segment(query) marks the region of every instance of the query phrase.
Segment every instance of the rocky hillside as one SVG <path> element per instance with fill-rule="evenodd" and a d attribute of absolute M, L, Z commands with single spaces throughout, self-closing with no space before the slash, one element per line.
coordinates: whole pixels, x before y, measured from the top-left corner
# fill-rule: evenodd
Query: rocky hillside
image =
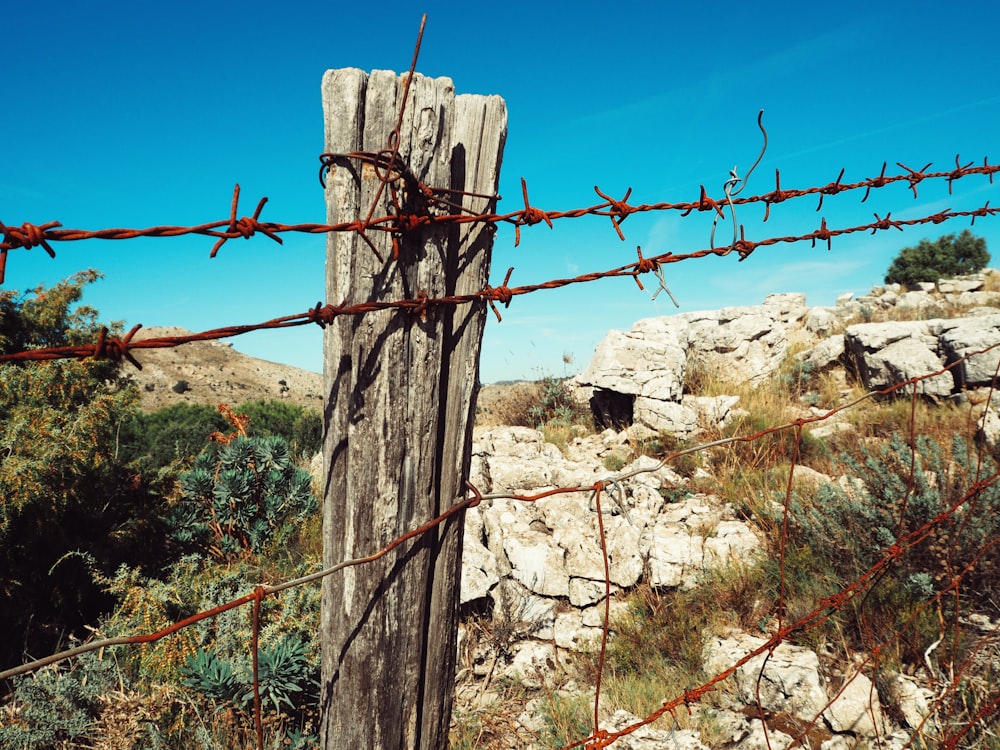
<path fill-rule="evenodd" d="M 631 592 L 652 590 L 670 598 L 710 585 L 720 570 L 751 570 L 771 553 L 767 525 L 752 507 L 767 508 L 766 489 L 743 480 L 733 485 L 723 454 L 706 458 L 684 476 L 635 450 L 646 442 L 668 440 L 700 442 L 719 436 L 733 419 L 748 418 L 748 393 L 766 390 L 796 417 L 820 416 L 860 389 L 878 389 L 937 371 L 961 357 L 1000 341 L 1000 298 L 996 271 L 916 288 L 878 287 L 863 296 L 845 295 L 832 307 L 808 307 L 802 294 L 773 294 L 758 305 L 640 320 L 628 331 L 609 331 L 586 371 L 571 383 L 609 429 L 597 434 L 571 436 L 560 449 L 546 440 L 548 432 L 491 423 L 475 430 L 471 482 L 489 498 L 466 515 L 461 598 L 468 611 L 490 614 L 466 620 L 460 632 L 457 724 L 481 727 L 477 747 L 550 747 L 539 739 L 567 716 L 553 717 L 554 689 L 562 706 L 593 701 L 593 684 L 575 668 L 600 642 L 607 585 L 611 589 L 612 643 L 621 636 L 616 625 L 630 622 L 626 602 Z M 733 748 L 748 750 L 794 746 L 823 750 L 875 747 L 933 746 L 957 711 L 934 701 L 949 689 L 941 670 L 927 655 L 905 668 L 872 667 L 871 657 L 839 641 L 807 646 L 790 639 L 742 665 L 716 696 L 687 706 L 684 723 L 659 722 L 611 745 L 636 750 Z M 645 702 L 608 667 L 602 726 L 612 732 L 634 723 L 664 700 L 726 669 L 767 642 L 778 619 L 751 587 L 748 626 L 718 625 L 692 634 L 696 675 L 669 686 L 660 676 L 647 678 L 656 697 Z M 988 444 L 1000 443 L 1000 414 L 986 407 L 999 355 L 991 351 L 920 384 L 925 402 L 970 404 Z M 978 643 L 983 675 L 1000 671 L 1000 622 L 980 613 L 968 613 L 959 637 Z M 858 487 L 856 477 L 823 474 L 800 461 L 793 480 L 809 497 L 822 485 Z M 563 487 L 588 487 L 614 476 L 602 497 L 604 514 L 599 525 L 593 492 L 551 494 L 531 502 L 511 498 Z M 857 428 L 853 423 L 831 420 L 811 426 L 813 438 Z M 824 379 L 835 386 L 830 394 L 810 393 L 802 385 Z M 608 584 L 599 541 L 603 529 L 609 564 Z M 585 723 L 561 739 L 577 740 L 589 731 Z M 918 650 L 935 649 L 936 628 Z M 663 639 L 647 629 L 640 640 L 658 643 Z M 637 656 L 652 674 L 652 655 Z M 967 667 L 970 686 L 981 674 Z M 494 419 L 503 408 L 488 409 Z"/>
<path fill-rule="evenodd" d="M 664 431 L 687 438 L 707 423 L 723 422 L 736 401 L 728 396 L 705 398 L 701 392 L 705 386 L 722 382 L 759 384 L 776 377 L 792 356 L 798 364 L 786 376 L 811 376 L 834 370 L 850 373 L 867 390 L 879 390 L 939 371 L 967 355 L 1000 341 L 1000 272 L 990 270 L 974 275 L 904 288 L 897 284 L 876 287 L 864 296 L 844 295 L 832 307 L 808 307 L 803 293 L 770 294 L 761 305 L 733 307 L 640 320 L 628 331 L 610 331 L 598 346 L 588 369 L 575 379 L 602 425 L 635 425 L 653 434 Z M 962 397 L 967 391 L 991 386 L 999 355 L 994 350 L 918 384 L 920 393 L 935 398 Z"/>
<path fill-rule="evenodd" d="M 243 354 L 237 351 L 228 342 L 215 341 L 211 342 L 194 342 L 173 348 L 140 350 L 136 356 L 142 365 L 142 370 L 126 370 L 139 385 L 142 395 L 142 409 L 150 411 L 177 403 L 190 403 L 216 405 L 224 402 L 233 405 L 255 400 L 278 399 L 297 405 L 318 409 L 322 408 L 322 375 Z M 152 327 L 139 330 L 136 340 L 166 336 L 181 336 L 191 334 L 186 329 L 175 327 Z"/>

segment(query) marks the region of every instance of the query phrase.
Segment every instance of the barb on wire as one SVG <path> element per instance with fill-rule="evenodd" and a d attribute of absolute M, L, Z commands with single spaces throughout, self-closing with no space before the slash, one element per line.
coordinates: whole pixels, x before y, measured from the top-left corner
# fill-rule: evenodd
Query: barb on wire
<path fill-rule="evenodd" d="M 238 220 L 236 218 L 240 189 L 238 183 L 235 187 L 231 207 L 230 219 L 227 230 L 217 241 L 213 246 L 210 252 L 210 257 L 214 258 L 224 243 L 229 239 L 240 235 L 245 239 L 250 239 L 258 230 L 279 244 L 283 244 L 283 240 L 273 231 L 258 221 L 261 212 L 268 199 L 267 197 L 262 197 L 251 217 L 244 217 Z"/>

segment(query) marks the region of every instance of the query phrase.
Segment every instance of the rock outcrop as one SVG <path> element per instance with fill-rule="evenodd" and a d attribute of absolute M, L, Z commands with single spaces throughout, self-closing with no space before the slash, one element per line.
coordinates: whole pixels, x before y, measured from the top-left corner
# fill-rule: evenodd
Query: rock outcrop
<path fill-rule="evenodd" d="M 686 480 L 649 458 L 642 456 L 619 471 L 620 476 L 647 469 L 607 487 L 601 506 L 605 545 L 602 551 L 597 505 L 587 489 L 526 500 L 507 497 L 488 498 L 466 515 L 461 600 L 469 612 L 487 612 L 488 625 L 465 621 L 459 634 L 461 696 L 472 695 L 476 705 L 500 698 L 489 689 L 497 677 L 530 691 L 550 691 L 574 652 L 593 651 L 601 641 L 607 603 L 613 624 L 626 608 L 614 595 L 643 583 L 658 589 L 696 586 L 707 571 L 757 555 L 761 547 L 757 531 L 713 495 L 682 491 Z M 907 745 L 910 734 L 930 712 L 932 694 L 914 678 L 899 674 L 887 680 L 889 695 L 882 695 L 862 668 L 830 671 L 812 649 L 785 642 L 752 657 L 735 670 L 727 704 L 710 708 L 692 705 L 692 717 L 707 711 L 704 725 L 713 727 L 711 743 L 695 729 L 645 727 L 618 740 L 614 746 L 644 750 L 682 747 L 697 750 L 722 745 L 743 750 L 796 746 L 834 750 L 858 747 L 868 740 L 896 750 Z M 587 488 L 609 477 L 601 459 L 619 448 L 629 435 L 610 431 L 573 440 L 564 453 L 545 441 L 541 432 L 521 427 L 493 427 L 475 430 L 472 483 L 485 494 L 534 496 L 559 487 Z M 706 675 L 721 674 L 767 643 L 766 635 L 737 632 L 706 638 L 702 661 Z M 540 705 L 531 701 L 514 725 L 527 734 L 538 731 Z M 619 709 L 601 724 L 610 733 L 638 723 L 639 718 Z M 832 482 L 832 478 L 800 467 L 795 481 L 810 483 Z M 882 707 L 892 701 L 899 723 L 894 725 Z"/>
<path fill-rule="evenodd" d="M 554 677 L 575 653 L 594 649 L 601 640 L 608 610 L 612 627 L 625 605 L 617 594 L 642 585 L 660 589 L 696 587 L 707 573 L 761 554 L 759 531 L 717 496 L 688 489 L 687 480 L 650 458 L 640 457 L 614 473 L 623 479 L 610 482 L 606 459 L 628 455 L 636 440 L 662 430 L 684 438 L 726 423 L 740 407 L 736 396 L 701 397 L 686 387 L 710 377 L 758 383 L 794 368 L 814 373 L 838 369 L 870 390 L 887 389 L 919 376 L 918 392 L 933 400 L 960 396 L 972 404 L 986 443 L 1000 446 L 1000 414 L 978 388 L 992 385 L 1000 358 L 1000 348 L 969 357 L 1000 342 L 999 294 L 983 290 L 987 274 L 908 289 L 890 285 L 858 298 L 845 294 L 834 307 L 807 308 L 803 294 L 770 295 L 762 305 L 638 321 L 628 332 L 613 331 L 601 342 L 586 372 L 576 379 L 598 419 L 612 429 L 573 440 L 562 450 L 545 442 L 542 433 L 523 427 L 485 427 L 475 431 L 471 482 L 489 498 L 467 513 L 461 594 L 462 606 L 486 620 L 466 620 L 459 632 L 460 680 L 473 680 L 476 704 L 501 699 L 490 688 L 493 678 L 551 694 Z M 731 686 L 711 708 L 698 702 L 687 708 L 694 729 L 651 724 L 621 738 L 612 746 L 640 750 L 721 747 L 752 750 L 800 746 L 818 750 L 839 750 L 876 744 L 893 750 L 910 745 L 912 733 L 934 727 L 933 694 L 920 676 L 874 673 L 862 658 L 854 664 L 786 641 L 765 649 L 771 630 L 704 634 L 703 669 L 710 676 L 733 670 Z M 833 481 L 851 487 L 851 477 L 833 478 L 799 465 L 792 480 L 802 489 Z M 608 711 L 601 727 L 612 733 L 641 722 L 626 711 Z M 513 722 L 520 732 L 539 733 L 537 698 Z M 812 435 L 839 427 L 832 421 L 814 429 Z M 576 686 L 560 686 L 565 695 L 581 694 Z M 601 482 L 600 502 L 590 489 Z M 558 488 L 577 488 L 574 492 L 545 493 Z M 881 320 L 891 314 L 911 320 Z"/>
<path fill-rule="evenodd" d="M 633 424 L 687 438 L 699 429 L 724 422 L 733 402 L 709 404 L 686 392 L 685 384 L 710 379 L 740 383 L 759 384 L 774 376 L 786 362 L 792 341 L 806 345 L 797 356 L 798 365 L 815 372 L 843 366 L 869 390 L 882 390 L 953 367 L 917 384 L 919 394 L 942 399 L 967 389 L 991 384 L 1000 358 L 1000 348 L 960 360 L 1000 342 L 1000 293 L 983 290 L 994 270 L 978 274 L 905 289 L 897 285 L 878 286 L 865 296 L 844 295 L 835 306 L 808 308 L 803 294 L 772 294 L 759 305 L 689 313 L 640 320 L 628 331 L 610 331 L 597 347 L 589 366 L 576 380 L 600 424 L 620 428 Z M 888 317 L 911 319 L 880 322 L 859 322 Z"/>
<path fill-rule="evenodd" d="M 558 599 L 583 610 L 576 619 L 586 628 L 587 611 L 605 598 L 604 552 L 600 546 L 596 500 L 591 492 L 549 495 L 532 502 L 504 498 L 489 500 L 468 512 L 465 536 L 462 599 L 464 604 L 491 595 L 502 579 L 527 596 Z M 600 500 L 612 590 L 635 587 L 642 580 L 654 586 L 692 586 L 706 570 L 752 555 L 760 545 L 753 529 L 710 495 L 690 494 L 679 502 L 667 502 L 664 489 L 681 484 L 681 477 L 649 457 L 640 457 L 621 471 L 648 470 L 606 490 Z M 590 487 L 610 475 L 598 456 L 621 437 L 612 432 L 575 440 L 568 450 L 572 458 L 564 457 L 554 445 L 545 442 L 541 433 L 524 427 L 480 429 L 475 435 L 472 483 L 485 494 L 535 494 L 558 487 Z M 540 603 L 536 610 L 551 611 L 555 605 Z"/>

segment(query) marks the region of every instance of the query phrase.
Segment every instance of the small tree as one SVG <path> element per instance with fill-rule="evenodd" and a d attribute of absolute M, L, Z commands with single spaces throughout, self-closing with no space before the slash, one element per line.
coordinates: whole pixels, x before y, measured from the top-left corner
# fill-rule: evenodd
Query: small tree
<path fill-rule="evenodd" d="M 163 556 L 159 488 L 153 478 L 128 465 L 118 451 L 121 428 L 139 400 L 134 385 L 120 375 L 117 361 L 91 360 L 0 364 L 0 634 L 0 665 L 19 661 L 24 653 L 38 655 L 53 650 L 61 638 L 95 618 L 110 602 L 92 580 L 92 568 L 108 574 L 121 563 L 160 565 Z M 100 328 L 95 309 L 79 304 L 85 286 L 100 277 L 95 270 L 77 274 L 47 289 L 39 287 L 22 294 L 15 290 L 0 291 L 0 353 L 13 353 L 39 347 L 78 344 L 96 339 Z"/>
<path fill-rule="evenodd" d="M 920 282 L 935 282 L 941 278 L 974 273 L 984 268 L 990 262 L 990 255 L 987 251 L 985 239 L 974 236 L 967 228 L 957 237 L 953 234 L 945 235 L 935 241 L 924 239 L 915 247 L 904 247 L 891 264 L 885 276 L 885 283 L 914 284 Z"/>

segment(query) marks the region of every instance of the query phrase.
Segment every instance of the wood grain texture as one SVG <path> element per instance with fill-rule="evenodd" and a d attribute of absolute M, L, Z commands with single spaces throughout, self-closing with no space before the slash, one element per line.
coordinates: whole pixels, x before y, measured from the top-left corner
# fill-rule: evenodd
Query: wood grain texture
<path fill-rule="evenodd" d="M 324 565 L 372 553 L 406 531 L 448 509 L 465 495 L 463 482 L 468 473 L 480 347 L 486 307 L 480 304 L 428 310 L 425 316 L 394 310 L 337 319 L 325 332 L 326 435 L 324 448 L 327 471 L 324 504 Z M 444 748 L 447 744 L 455 667 L 462 518 L 453 521 L 374 564 L 348 569 L 325 580 L 321 623 L 323 650 L 321 742 L 325 748 Z M 457 294 L 482 289 L 488 277 L 492 233 L 470 224 L 406 232 L 396 260 L 386 232 L 367 233 L 384 260 L 356 233 L 330 233 L 328 242 L 327 299 L 333 304 Z M 499 97 L 456 96 L 450 79 L 414 75 L 399 135 L 399 155 L 423 184 L 495 194 L 506 128 L 506 108 Z M 385 149 L 397 121 L 404 80 L 390 71 L 328 70 L 322 84 L 327 152 Z M 326 178 L 329 223 L 365 218 L 376 199 L 375 217 L 394 213 L 387 189 L 379 196 L 380 178 L 372 166 L 341 161 Z M 468 197 L 465 204 L 477 211 L 493 210 L 489 200 Z"/>

